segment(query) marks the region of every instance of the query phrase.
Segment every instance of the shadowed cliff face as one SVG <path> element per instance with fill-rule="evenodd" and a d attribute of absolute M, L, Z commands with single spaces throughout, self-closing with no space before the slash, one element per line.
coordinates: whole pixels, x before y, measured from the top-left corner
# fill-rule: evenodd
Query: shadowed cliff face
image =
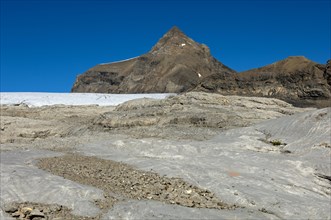
<path fill-rule="evenodd" d="M 320 107 L 330 106 L 331 88 L 331 80 L 330 67 L 316 63 L 302 56 L 293 56 L 263 67 L 250 70 L 236 74 L 233 79 L 225 78 L 217 74 L 205 78 L 194 90 L 200 91 L 217 92 L 224 94 L 252 96 L 275 97 L 299 106 L 312 105 Z M 330 66 L 330 60 L 327 64 Z"/>
<path fill-rule="evenodd" d="M 226 75 L 234 74 L 235 72 L 218 61 L 210 55 L 209 48 L 205 45 L 197 43 L 188 37 L 175 26 L 170 31 L 165 34 L 149 52 L 136 58 L 120 62 L 97 65 L 78 77 L 72 89 L 72 92 L 91 92 L 114 93 L 137 93 L 160 92 L 183 92 L 193 88 L 204 78 L 215 73 Z"/>

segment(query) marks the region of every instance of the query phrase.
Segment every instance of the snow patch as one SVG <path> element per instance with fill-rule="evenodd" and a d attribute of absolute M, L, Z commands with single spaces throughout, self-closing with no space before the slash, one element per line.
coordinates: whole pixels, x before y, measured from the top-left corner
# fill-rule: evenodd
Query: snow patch
<path fill-rule="evenodd" d="M 24 104 L 30 107 L 36 107 L 54 105 L 88 105 L 111 106 L 115 106 L 123 103 L 127 101 L 135 99 L 146 98 L 163 99 L 167 97 L 175 94 L 170 93 L 136 94 L 113 94 L 91 93 L 44 93 L 12 92 L 0 92 L 0 105 L 17 105 Z"/>
<path fill-rule="evenodd" d="M 128 61 L 139 57 L 137 56 L 135 57 L 123 60 L 106 63 L 102 63 L 98 65 L 105 65 L 117 63 Z"/>

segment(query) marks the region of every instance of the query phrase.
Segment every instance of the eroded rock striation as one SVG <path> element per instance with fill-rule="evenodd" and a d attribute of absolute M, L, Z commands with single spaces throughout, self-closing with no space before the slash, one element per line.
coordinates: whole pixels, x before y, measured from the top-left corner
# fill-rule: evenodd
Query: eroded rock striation
<path fill-rule="evenodd" d="M 245 127 L 268 119 L 280 117 L 293 114 L 302 111 L 300 108 L 296 108 L 289 104 L 278 99 L 266 98 L 231 96 L 224 96 L 219 94 L 215 94 L 199 92 L 187 92 L 187 93 L 168 98 L 163 100 L 145 99 L 140 99 L 129 101 L 118 106 L 112 111 L 106 112 L 95 119 L 92 123 L 91 128 L 98 129 L 109 132 L 118 132 L 125 133 L 138 138 L 147 137 L 155 137 L 177 139 L 189 139 L 202 140 L 207 139 L 221 131 L 237 127 Z"/>

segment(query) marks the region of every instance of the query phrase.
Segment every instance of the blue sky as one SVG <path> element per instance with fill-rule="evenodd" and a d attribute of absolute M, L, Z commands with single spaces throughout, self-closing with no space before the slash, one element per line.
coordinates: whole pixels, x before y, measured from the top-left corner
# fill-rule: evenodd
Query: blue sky
<path fill-rule="evenodd" d="M 330 52 L 330 11 L 331 5 L 330 0 L 257 0 L 253 1 L 245 0 L 148 0 L 144 1 L 134 0 L 104 0 L 100 1 L 96 0 L 61 0 L 55 1 L 1 0 L 1 91 L 62 92 L 69 92 L 77 75 L 99 63 L 110 62 L 137 56 L 148 52 L 163 34 L 175 25 L 195 41 L 206 44 L 210 47 L 212 55 L 226 65 L 238 71 L 246 70 L 266 65 L 293 55 L 302 55 L 316 62 L 324 63 L 331 57 Z"/>

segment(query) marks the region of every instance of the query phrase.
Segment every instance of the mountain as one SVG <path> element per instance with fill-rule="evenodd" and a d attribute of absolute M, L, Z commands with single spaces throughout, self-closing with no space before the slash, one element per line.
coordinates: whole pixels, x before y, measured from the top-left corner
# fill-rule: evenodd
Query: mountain
<path fill-rule="evenodd" d="M 231 79 L 215 74 L 209 76 L 203 79 L 202 81 L 194 90 L 198 91 L 219 92 L 217 93 L 236 95 L 254 96 L 275 97 L 299 106 L 305 105 L 330 106 L 331 90 L 331 83 L 330 60 L 327 65 L 324 65 L 316 63 L 302 56 L 293 56 L 266 66 L 238 73 Z"/>
<path fill-rule="evenodd" d="M 194 88 L 205 78 L 211 75 L 216 74 L 226 77 L 234 74 L 236 72 L 224 65 L 211 56 L 209 48 L 206 45 L 195 42 L 175 26 L 166 33 L 148 53 L 132 59 L 106 64 L 100 64 L 90 69 L 86 72 L 78 76 L 71 92 L 87 92 L 110 93 L 151 93 L 157 92 L 161 93 L 165 92 L 176 93 L 183 92 Z"/>
<path fill-rule="evenodd" d="M 331 106 L 331 60 L 325 66 L 312 61 L 302 56 L 293 56 L 266 66 L 238 73 L 221 63 L 212 56 L 209 49 L 206 45 L 195 42 L 176 27 L 173 27 L 163 36 L 149 52 L 138 57 L 117 62 L 97 65 L 77 77 L 71 92 L 112 93 L 179 93 L 189 91 L 199 91 L 220 93 L 226 95 L 261 96 L 278 98 L 299 106 L 315 106 L 320 107 Z"/>

